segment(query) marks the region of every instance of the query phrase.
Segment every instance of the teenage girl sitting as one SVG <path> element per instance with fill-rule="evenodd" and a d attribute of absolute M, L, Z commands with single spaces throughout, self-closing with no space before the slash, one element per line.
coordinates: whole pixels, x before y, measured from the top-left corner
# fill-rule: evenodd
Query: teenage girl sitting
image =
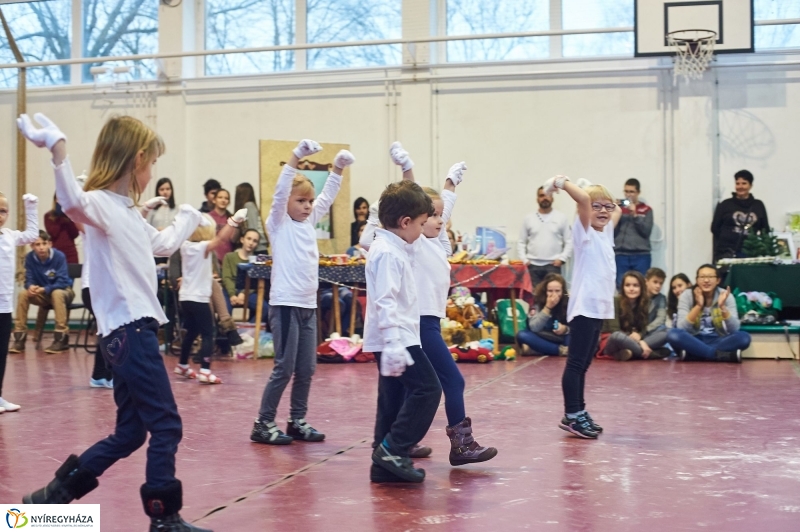
<path fill-rule="evenodd" d="M 521 345 L 529 347 L 535 354 L 566 356 L 568 351 L 569 337 L 569 329 L 566 324 L 567 318 L 568 296 L 566 292 L 566 282 L 560 274 L 551 273 L 546 275 L 542 282 L 536 287 L 534 297 L 534 308 L 528 316 L 528 330 L 520 331 L 517 336 L 517 340 Z"/>

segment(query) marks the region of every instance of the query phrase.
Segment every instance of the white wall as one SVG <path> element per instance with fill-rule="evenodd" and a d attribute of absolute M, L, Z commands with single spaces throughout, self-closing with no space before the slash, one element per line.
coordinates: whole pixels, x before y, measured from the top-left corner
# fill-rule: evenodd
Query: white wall
<path fill-rule="evenodd" d="M 376 77 L 374 73 L 315 73 L 223 80 L 203 79 L 172 85 L 170 95 L 159 94 L 149 111 L 133 110 L 123 94 L 94 94 L 91 87 L 29 90 L 28 112 L 44 112 L 64 128 L 76 173 L 88 167 L 94 140 L 106 116 L 126 110 L 153 123 L 166 139 L 168 150 L 158 165 L 156 175 L 169 175 L 175 182 L 178 201 L 200 205 L 203 181 L 213 176 L 232 189 L 241 181 L 258 182 L 258 140 L 312 138 L 325 142 L 349 143 L 358 160 L 352 170 L 352 195 L 375 199 L 386 184 L 400 175 L 388 160 L 388 144 L 395 139 L 403 141 L 414 159 L 419 182 L 439 186 L 452 163 L 466 159 L 469 169 L 453 219 L 456 229 L 472 230 L 479 225 L 505 225 L 514 241 L 525 213 L 535 208 L 535 189 L 549 176 L 559 173 L 603 183 L 620 195 L 625 179 L 636 176 L 642 183 L 642 194 L 655 209 L 656 224 L 666 233 L 665 249 L 657 252 L 656 263 L 673 271 L 693 272 L 697 265 L 711 258 L 710 222 L 717 183 L 714 173 L 717 163 L 715 127 L 718 118 L 720 130 L 719 169 L 721 186 L 730 193 L 734 171 L 748 167 L 756 176 L 754 194 L 766 203 L 773 227 L 783 228 L 785 212 L 800 209 L 797 146 L 800 139 L 800 75 L 794 68 L 720 68 L 692 86 L 673 86 L 670 71 L 619 73 L 524 75 L 514 78 L 418 81 L 429 69 L 405 70 L 398 84 L 357 80 Z M 490 65 L 467 68 L 442 67 L 429 72 L 447 74 L 466 72 L 469 76 L 493 73 L 658 66 L 658 60 L 628 60 L 619 62 L 554 65 Z M 13 92 L 1 92 L 0 101 L 0 185 L 2 191 L 13 194 L 15 139 Z M 28 153 L 28 190 L 42 197 L 41 212 L 47 211 L 54 186 L 46 152 L 30 147 Z M 571 201 L 565 196 L 556 199 L 556 208 L 572 213 Z M 727 56 L 719 61 L 740 62 L 747 57 Z M 389 70 L 388 76 L 400 76 L 399 70 Z M 777 60 L 797 59 L 778 55 Z"/>

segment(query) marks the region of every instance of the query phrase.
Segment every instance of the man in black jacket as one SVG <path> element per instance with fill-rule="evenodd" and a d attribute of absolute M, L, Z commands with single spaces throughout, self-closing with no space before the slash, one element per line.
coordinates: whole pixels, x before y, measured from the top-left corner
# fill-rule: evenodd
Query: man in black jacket
<path fill-rule="evenodd" d="M 719 203 L 716 207 L 711 227 L 711 231 L 713 235 L 713 255 L 715 264 L 719 259 L 726 258 L 741 257 L 742 243 L 750 232 L 770 231 L 766 209 L 762 201 L 755 199 L 750 192 L 754 177 L 748 170 L 741 170 L 735 174 L 735 193 L 729 198 Z"/>

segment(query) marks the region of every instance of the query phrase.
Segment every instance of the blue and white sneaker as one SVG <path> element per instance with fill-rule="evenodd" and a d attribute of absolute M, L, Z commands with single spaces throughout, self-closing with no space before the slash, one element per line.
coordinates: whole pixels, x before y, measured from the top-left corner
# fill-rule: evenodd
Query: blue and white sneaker
<path fill-rule="evenodd" d="M 407 482 L 420 483 L 424 481 L 425 475 L 424 469 L 417 469 L 413 467 L 413 463 L 410 458 L 393 455 L 384 442 L 377 446 L 373 452 L 372 457 L 373 464 L 377 466 Z"/>
<path fill-rule="evenodd" d="M 95 388 L 100 388 L 113 389 L 113 380 L 101 379 L 96 379 L 90 378 L 90 387 Z"/>

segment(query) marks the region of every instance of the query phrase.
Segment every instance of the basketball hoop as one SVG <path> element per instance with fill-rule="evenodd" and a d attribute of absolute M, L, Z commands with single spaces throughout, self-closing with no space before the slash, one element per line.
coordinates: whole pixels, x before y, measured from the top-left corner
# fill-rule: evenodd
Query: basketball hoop
<path fill-rule="evenodd" d="M 717 33 L 712 30 L 680 30 L 668 33 L 666 37 L 668 45 L 675 53 L 674 77 L 675 81 L 681 75 L 688 81 L 692 79 L 700 79 L 713 57 Z"/>

